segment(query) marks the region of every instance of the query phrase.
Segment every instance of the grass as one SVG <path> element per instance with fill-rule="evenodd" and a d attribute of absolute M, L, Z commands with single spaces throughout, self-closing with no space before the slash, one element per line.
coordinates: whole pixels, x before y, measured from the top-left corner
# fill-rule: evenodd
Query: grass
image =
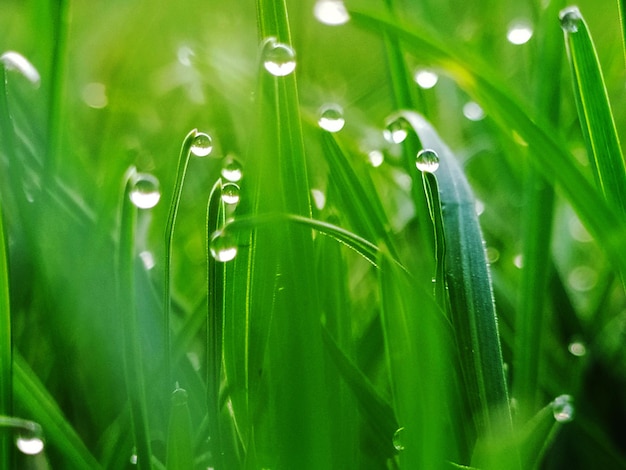
<path fill-rule="evenodd" d="M 323 2 L 275 0 L 210 4 L 188 0 L 175 8 L 166 2 L 87 5 L 41 0 L 27 4 L 8 0 L 0 17 L 2 81 L 0 85 L 0 464 L 1 468 L 429 469 L 626 468 L 626 449 L 620 437 L 626 414 L 623 343 L 625 250 L 623 129 L 623 2 L 580 2 L 576 11 L 563 2 L 422 2 L 355 0 L 325 2 L 335 16 L 324 20 Z M 154 174 L 160 183 L 160 203 L 140 209 L 131 201 L 140 183 L 147 201 L 156 194 L 143 175 Z M 319 112 L 334 103 L 344 110 L 332 133 L 318 123 Z M 425 148 L 439 157 L 436 172 L 421 171 L 414 159 Z M 520 45 L 506 39 L 515 24 L 530 25 L 532 36 Z M 425 69 L 437 75 L 435 86 L 418 85 L 414 76 Z M 44 450 L 19 451 L 25 436 Z"/>

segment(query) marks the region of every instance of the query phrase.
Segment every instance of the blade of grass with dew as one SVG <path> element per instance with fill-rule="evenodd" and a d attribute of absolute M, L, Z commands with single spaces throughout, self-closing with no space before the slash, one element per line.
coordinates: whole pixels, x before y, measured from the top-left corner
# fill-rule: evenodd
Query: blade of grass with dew
<path fill-rule="evenodd" d="M 152 458 L 150 434 L 148 423 L 144 376 L 143 371 L 141 346 L 139 336 L 134 288 L 135 250 L 135 237 L 137 208 L 131 200 L 130 195 L 134 187 L 137 172 L 133 166 L 125 175 L 120 214 L 120 233 L 117 260 L 118 286 L 118 313 L 123 337 L 125 378 L 130 408 L 132 429 L 137 453 L 138 467 L 143 470 L 148 470 L 152 468 Z"/>
<path fill-rule="evenodd" d="M 65 459 L 70 468 L 89 470 L 101 468 L 100 464 L 87 448 L 76 431 L 65 417 L 58 405 L 39 380 L 34 372 L 19 354 L 15 354 L 14 360 L 15 388 L 15 396 L 16 404 L 23 409 L 37 422 L 41 425 L 47 439 L 50 443 Z"/>
<path fill-rule="evenodd" d="M 446 71 L 491 117 L 505 134 L 535 145 L 536 151 L 532 155 L 544 155 L 541 159 L 530 158 L 531 164 L 549 181 L 559 185 L 585 225 L 606 251 L 612 261 L 621 269 L 626 268 L 626 252 L 622 235 L 626 230 L 626 224 L 618 214 L 608 206 L 585 177 L 562 141 L 557 137 L 558 133 L 541 117 L 531 118 L 515 95 L 493 69 L 471 54 L 460 44 L 456 44 L 453 51 L 439 38 L 438 34 L 423 25 L 410 31 L 378 16 L 351 10 L 351 15 L 355 23 L 367 29 L 390 31 L 404 39 L 406 50 Z"/>
<path fill-rule="evenodd" d="M 569 7 L 560 12 L 561 25 L 564 32 L 579 117 L 596 183 L 607 201 L 623 215 L 626 211 L 626 169 L 607 92 L 596 51 L 586 22 L 577 7 Z"/>
<path fill-rule="evenodd" d="M 172 395 L 170 418 L 168 429 L 167 450 L 167 459 L 166 468 L 169 470 L 187 470 L 193 468 L 193 461 L 191 419 L 187 399 L 187 391 L 178 387 Z"/>

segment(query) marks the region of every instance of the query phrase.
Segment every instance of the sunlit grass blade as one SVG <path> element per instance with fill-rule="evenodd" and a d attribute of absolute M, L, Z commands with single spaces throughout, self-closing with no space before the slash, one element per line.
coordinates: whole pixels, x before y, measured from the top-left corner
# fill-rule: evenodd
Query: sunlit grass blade
<path fill-rule="evenodd" d="M 148 422 L 144 375 L 143 370 L 141 345 L 139 335 L 135 294 L 135 241 L 137 208 L 133 203 L 130 196 L 136 182 L 137 173 L 133 166 L 125 176 L 121 205 L 120 229 L 119 246 L 117 255 L 118 291 L 118 313 L 120 317 L 120 327 L 123 338 L 125 379 L 130 406 L 131 420 L 137 454 L 137 464 L 141 470 L 152 469 L 152 460 L 151 443 Z"/>
<path fill-rule="evenodd" d="M 178 387 L 173 393 L 168 431 L 167 448 L 167 470 L 185 470 L 193 468 L 192 434 L 190 413 L 187 401 L 187 391 Z"/>
<path fill-rule="evenodd" d="M 608 202 L 622 214 L 626 214 L 626 169 L 607 92 L 599 62 L 587 24 L 577 7 L 569 7 L 560 12 L 561 25 L 564 31 L 578 112 L 596 182 Z"/>
<path fill-rule="evenodd" d="M 14 359 L 15 391 L 16 405 L 25 410 L 30 417 L 41 425 L 47 440 L 63 457 L 71 468 L 88 470 L 101 468 L 100 464 L 87 448 L 70 422 L 66 419 L 58 405 L 39 380 L 34 372 L 22 358 L 17 353 Z"/>

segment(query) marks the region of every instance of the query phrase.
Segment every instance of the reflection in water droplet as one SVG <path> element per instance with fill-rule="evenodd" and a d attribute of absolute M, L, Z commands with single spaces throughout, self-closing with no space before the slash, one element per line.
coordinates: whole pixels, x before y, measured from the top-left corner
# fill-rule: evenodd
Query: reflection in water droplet
<path fill-rule="evenodd" d="M 345 123 L 345 120 L 343 116 L 343 110 L 341 106 L 337 104 L 326 104 L 320 110 L 320 116 L 318 121 L 318 125 L 325 130 L 332 133 L 337 132 L 343 128 Z"/>
<path fill-rule="evenodd" d="M 269 73 L 275 76 L 285 76 L 290 74 L 294 71 L 296 67 L 295 52 L 292 47 L 286 44 L 279 43 L 272 39 L 266 43 L 263 53 L 264 67 Z"/>
<path fill-rule="evenodd" d="M 438 80 L 438 74 L 430 70 L 425 69 L 421 69 L 416 71 L 414 77 L 415 82 L 423 89 L 428 89 L 433 88 L 437 84 Z"/>
<path fill-rule="evenodd" d="M 368 160 L 371 165 L 376 168 L 382 165 L 384 161 L 384 155 L 381 151 L 377 150 L 373 150 L 368 153 Z"/>
<path fill-rule="evenodd" d="M 560 11 L 559 16 L 562 29 L 567 33 L 576 33 L 578 30 L 582 22 L 582 16 L 578 7 L 574 6 L 570 6 Z"/>
<path fill-rule="evenodd" d="M 236 256 L 238 248 L 234 238 L 223 230 L 218 230 L 212 236 L 210 244 L 210 253 L 215 260 L 221 262 L 227 262 L 233 260 Z"/>
<path fill-rule="evenodd" d="M 584 343 L 580 341 L 574 341 L 568 345 L 568 351 L 573 355 L 577 357 L 581 357 L 586 355 L 587 351 L 586 347 Z"/>
<path fill-rule="evenodd" d="M 222 200 L 225 204 L 234 205 L 238 204 L 240 199 L 240 187 L 235 183 L 229 182 L 222 185 L 222 192 L 221 196 Z"/>
<path fill-rule="evenodd" d="M 213 147 L 212 142 L 212 138 L 208 134 L 204 133 L 198 133 L 193 140 L 192 144 L 190 149 L 191 153 L 198 157 L 204 157 L 209 155 L 212 151 Z"/>
<path fill-rule="evenodd" d="M 311 193 L 315 206 L 318 210 L 322 210 L 325 207 L 326 199 L 325 195 L 321 190 L 317 189 L 313 189 L 312 188 Z"/>
<path fill-rule="evenodd" d="M 403 441 L 403 436 L 405 428 L 403 427 L 402 427 L 395 431 L 395 432 L 393 436 L 392 441 L 394 447 L 398 452 L 405 450 L 405 447 Z"/>
<path fill-rule="evenodd" d="M 527 43 L 531 38 L 533 34 L 533 30 L 531 25 L 528 21 L 524 20 L 516 20 L 510 24 L 507 34 L 507 38 L 509 42 L 515 45 L 521 45 Z"/>
<path fill-rule="evenodd" d="M 94 82 L 88 84 L 84 86 L 81 92 L 81 96 L 85 104 L 90 107 L 96 109 L 100 109 L 105 107 L 108 105 L 108 101 L 105 84 Z"/>
<path fill-rule="evenodd" d="M 485 115 L 483 110 L 481 106 L 475 102 L 471 101 L 465 104 L 463 108 L 463 113 L 466 118 L 472 121 L 478 121 L 483 119 Z"/>
<path fill-rule="evenodd" d="M 30 82 L 36 87 L 39 87 L 41 80 L 38 70 L 24 56 L 17 52 L 13 51 L 7 51 L 0 56 L 0 61 L 4 66 L 6 70 L 14 70 L 20 73 Z"/>
<path fill-rule="evenodd" d="M 321 23 L 332 26 L 342 25 L 348 22 L 350 18 L 349 14 L 342 0 L 318 0 L 314 7 L 314 16 Z"/>
<path fill-rule="evenodd" d="M 36 455 L 40 453 L 44 448 L 44 442 L 40 437 L 31 435 L 27 436 L 19 435 L 16 439 L 16 445 L 21 452 L 28 455 Z"/>
<path fill-rule="evenodd" d="M 154 207 L 159 202 L 160 196 L 159 183 L 156 177 L 150 174 L 144 173 L 138 173 L 135 177 L 134 185 L 130 194 L 131 201 L 140 209 L 148 209 Z"/>
<path fill-rule="evenodd" d="M 563 423 L 572 421 L 574 418 L 575 410 L 573 404 L 573 398 L 569 395 L 565 394 L 557 397 L 551 404 L 554 417 L 556 421 Z"/>
<path fill-rule="evenodd" d="M 229 181 L 233 182 L 237 182 L 241 180 L 243 176 L 242 167 L 240 161 L 236 158 L 232 156 L 227 156 L 223 164 L 221 172 L 222 176 Z"/>
<path fill-rule="evenodd" d="M 396 144 L 401 143 L 407 138 L 408 134 L 409 125 L 403 117 L 400 117 L 388 123 L 386 127 L 383 132 L 383 136 L 387 142 Z"/>
<path fill-rule="evenodd" d="M 434 150 L 428 149 L 422 149 L 417 153 L 416 160 L 416 166 L 418 170 L 431 173 L 435 172 L 439 167 L 439 158 L 437 154 Z"/>

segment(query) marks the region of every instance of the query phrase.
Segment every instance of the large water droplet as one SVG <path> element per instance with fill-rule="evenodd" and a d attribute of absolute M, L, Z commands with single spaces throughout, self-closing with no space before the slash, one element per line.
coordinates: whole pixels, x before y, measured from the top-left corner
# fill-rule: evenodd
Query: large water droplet
<path fill-rule="evenodd" d="M 403 437 L 405 428 L 401 427 L 393 434 L 392 441 L 394 447 L 398 452 L 405 450 L 405 447 L 403 441 Z"/>
<path fill-rule="evenodd" d="M 314 16 L 321 23 L 332 26 L 341 25 L 347 23 L 350 18 L 349 14 L 342 0 L 318 0 L 314 7 Z"/>
<path fill-rule="evenodd" d="M 551 405 L 552 409 L 555 420 L 562 423 L 569 422 L 574 419 L 575 410 L 573 404 L 573 398 L 569 395 L 565 394 L 559 396 L 552 401 Z"/>
<path fill-rule="evenodd" d="M 226 183 L 222 186 L 222 191 L 221 195 L 222 201 L 226 204 L 231 205 L 235 205 L 239 203 L 240 197 L 240 187 L 235 183 L 230 182 Z"/>
<path fill-rule="evenodd" d="M 397 144 L 403 142 L 407 138 L 409 129 L 409 125 L 403 117 L 400 117 L 389 122 L 383 132 L 384 139 L 391 143 Z"/>
<path fill-rule="evenodd" d="M 265 69 L 271 74 L 275 76 L 285 76 L 290 74 L 295 70 L 296 66 L 295 52 L 293 48 L 286 44 L 280 43 L 275 40 L 269 40 L 265 46 L 263 59 Z"/>
<path fill-rule="evenodd" d="M 35 435 L 30 435 L 26 436 L 22 435 L 18 435 L 16 439 L 16 445 L 21 452 L 28 455 L 36 455 L 43 451 L 44 447 L 44 443 L 42 439 Z"/>
<path fill-rule="evenodd" d="M 559 16 L 562 29 L 567 33 L 576 33 L 578 30 L 583 20 L 582 16 L 578 7 L 574 6 L 570 6 L 560 11 Z"/>
<path fill-rule="evenodd" d="M 509 42 L 515 45 L 521 45 L 527 43 L 531 38 L 533 34 L 533 30 L 531 25 L 528 21 L 524 20 L 516 20 L 510 24 L 507 34 L 507 38 Z"/>
<path fill-rule="evenodd" d="M 432 88 L 437 84 L 439 77 L 434 71 L 426 69 L 421 69 L 416 71 L 414 77 L 415 81 L 420 87 L 424 89 L 428 89 Z"/>
<path fill-rule="evenodd" d="M 205 157 L 209 155 L 212 151 L 213 147 L 212 142 L 212 138 L 208 134 L 204 133 L 198 133 L 193 140 L 192 144 L 190 149 L 191 153 L 198 157 Z"/>
<path fill-rule="evenodd" d="M 243 176 L 242 165 L 240 161 L 236 158 L 232 156 L 227 156 L 223 164 L 221 171 L 221 175 L 227 180 L 233 182 L 237 182 L 241 180 Z"/>
<path fill-rule="evenodd" d="M 40 84 L 41 80 L 38 70 L 33 66 L 31 62 L 18 52 L 12 51 L 7 51 L 0 56 L 0 61 L 7 70 L 14 70 L 20 73 L 37 88 Z"/>
<path fill-rule="evenodd" d="M 155 206 L 159 202 L 160 196 L 160 192 L 158 179 L 153 175 L 145 173 L 138 173 L 135 177 L 134 185 L 130 193 L 130 199 L 139 209 L 149 209 Z"/>
<path fill-rule="evenodd" d="M 223 230 L 217 230 L 211 238 L 210 247 L 210 253 L 215 260 L 221 262 L 227 262 L 232 260 L 236 257 L 238 248 L 235 239 L 229 234 Z"/>
<path fill-rule="evenodd" d="M 345 123 L 345 120 L 343 116 L 343 110 L 341 106 L 337 104 L 326 104 L 320 110 L 320 115 L 318 123 L 321 128 L 332 133 L 337 132 L 343 128 Z"/>
<path fill-rule="evenodd" d="M 437 154 L 434 150 L 428 149 L 422 149 L 417 153 L 416 160 L 416 166 L 418 170 L 425 172 L 433 173 L 438 169 L 439 165 L 439 158 Z"/>

